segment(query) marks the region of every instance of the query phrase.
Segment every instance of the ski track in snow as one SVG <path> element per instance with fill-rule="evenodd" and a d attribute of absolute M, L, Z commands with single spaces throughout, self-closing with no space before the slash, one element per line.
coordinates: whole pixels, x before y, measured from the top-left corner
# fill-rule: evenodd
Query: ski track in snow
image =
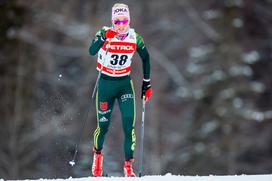
<path fill-rule="evenodd" d="M 57 179 L 37 179 L 36 181 L 87 181 L 108 181 L 106 180 L 113 181 L 163 181 L 272 181 L 272 174 L 270 175 L 242 175 L 236 176 L 238 175 L 232 176 L 216 176 L 212 175 L 208 176 L 182 176 L 174 175 L 167 173 L 169 174 L 167 174 L 163 176 L 147 176 L 130 178 L 126 177 L 91 177 L 77 178 Z M 30 180 L 23 180 L 26 181 L 32 181 Z"/>

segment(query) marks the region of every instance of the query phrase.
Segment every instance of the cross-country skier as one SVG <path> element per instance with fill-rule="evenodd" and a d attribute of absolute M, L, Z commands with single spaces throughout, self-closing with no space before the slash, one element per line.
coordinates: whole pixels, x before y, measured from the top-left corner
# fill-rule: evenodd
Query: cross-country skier
<path fill-rule="evenodd" d="M 134 160 L 133 155 L 135 148 L 135 144 L 136 138 L 134 129 L 136 113 L 135 108 L 135 94 L 132 80 L 130 76 L 132 57 L 136 50 L 142 59 L 143 74 L 142 97 L 147 101 L 151 98 L 152 92 L 150 81 L 150 60 L 148 51 L 141 36 L 137 33 L 129 26 L 130 22 L 130 15 L 128 5 L 117 3 L 112 8 L 112 27 L 104 27 L 97 32 L 92 42 L 88 52 L 92 55 L 96 55 L 98 51 L 97 70 L 101 70 L 101 76 L 98 83 L 98 89 L 96 95 L 97 127 L 94 133 L 94 144 L 93 149 L 94 155 L 93 159 L 92 172 L 93 176 L 102 176 L 103 168 L 102 169 L 103 159 L 102 151 L 104 140 L 110 124 L 110 120 L 115 100 L 118 100 L 119 105 L 122 116 L 122 122 L 124 134 L 124 151 L 125 155 L 124 166 L 124 176 L 134 177 L 136 175 L 133 171 L 132 164 Z"/>

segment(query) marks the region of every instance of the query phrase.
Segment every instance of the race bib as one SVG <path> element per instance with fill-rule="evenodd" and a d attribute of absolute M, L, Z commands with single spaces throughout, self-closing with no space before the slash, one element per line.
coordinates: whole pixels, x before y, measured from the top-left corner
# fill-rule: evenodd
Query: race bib
<path fill-rule="evenodd" d="M 110 46 L 108 41 L 107 40 L 99 51 L 98 56 L 98 58 L 97 69 L 100 70 L 102 66 L 102 73 L 111 76 L 117 77 L 126 75 L 130 74 L 132 58 L 136 49 L 136 34 L 132 28 L 129 32 L 128 36 L 122 41 L 118 40 L 117 38 L 113 38 L 110 44 Z"/>

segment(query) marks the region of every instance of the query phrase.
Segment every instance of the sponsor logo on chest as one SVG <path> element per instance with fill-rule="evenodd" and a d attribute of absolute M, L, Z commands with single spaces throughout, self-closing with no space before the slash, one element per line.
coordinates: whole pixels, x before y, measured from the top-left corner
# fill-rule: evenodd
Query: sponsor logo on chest
<path fill-rule="evenodd" d="M 134 53 L 134 52 L 136 49 L 136 43 L 128 42 L 111 42 L 109 47 L 108 52 L 115 53 Z M 104 51 L 108 50 L 107 49 L 108 42 L 105 42 L 102 48 L 103 48 Z"/>
<path fill-rule="evenodd" d="M 110 49 L 115 50 L 134 50 L 133 46 L 131 45 L 112 45 L 111 44 Z"/>

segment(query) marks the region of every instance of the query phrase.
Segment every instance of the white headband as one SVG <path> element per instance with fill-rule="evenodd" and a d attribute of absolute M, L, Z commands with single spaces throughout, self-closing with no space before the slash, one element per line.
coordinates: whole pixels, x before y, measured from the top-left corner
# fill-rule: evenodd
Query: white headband
<path fill-rule="evenodd" d="M 116 4 L 112 7 L 112 20 L 116 19 L 116 17 L 121 16 L 125 16 L 129 19 L 127 20 L 130 20 L 130 15 L 128 6 L 124 4 L 118 3 Z"/>

